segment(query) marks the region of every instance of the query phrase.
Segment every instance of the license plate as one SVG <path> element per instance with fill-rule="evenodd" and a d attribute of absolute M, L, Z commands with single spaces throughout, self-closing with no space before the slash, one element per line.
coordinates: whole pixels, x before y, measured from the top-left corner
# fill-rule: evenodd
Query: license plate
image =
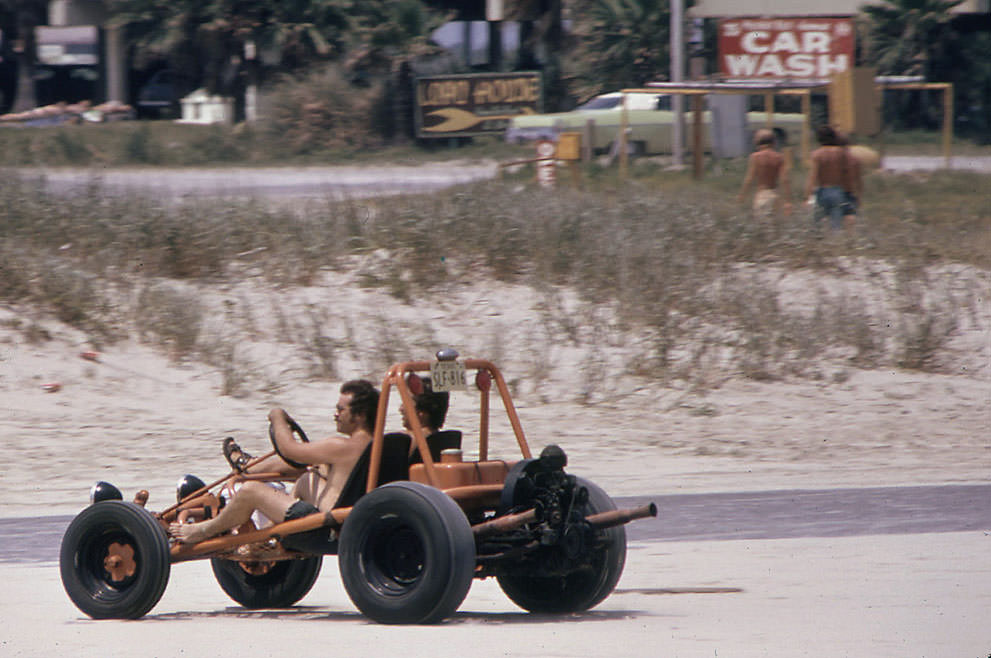
<path fill-rule="evenodd" d="M 467 389 L 465 367 L 463 363 L 458 361 L 439 361 L 431 363 L 431 373 L 432 387 L 434 391 L 440 391 L 463 390 Z"/>

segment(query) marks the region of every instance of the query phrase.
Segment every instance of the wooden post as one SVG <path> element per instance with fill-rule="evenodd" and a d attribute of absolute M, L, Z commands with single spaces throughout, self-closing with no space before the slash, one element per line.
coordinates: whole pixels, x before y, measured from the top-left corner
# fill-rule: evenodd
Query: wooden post
<path fill-rule="evenodd" d="M 703 176 L 703 140 L 702 136 L 703 126 L 703 97 L 699 94 L 692 95 L 693 115 L 693 142 L 694 164 L 694 178 L 699 181 Z"/>
<path fill-rule="evenodd" d="M 953 117 L 953 87 L 952 83 L 948 83 L 943 88 L 943 151 L 947 168 L 951 168 L 951 154 L 953 131 L 952 123 Z"/>
<path fill-rule="evenodd" d="M 886 125 L 884 117 L 884 87 L 882 86 L 877 91 L 879 102 L 880 127 L 877 142 L 879 158 L 878 165 L 878 170 L 883 170 L 884 166 L 885 148 L 885 141 Z"/>
<path fill-rule="evenodd" d="M 627 174 L 628 160 L 628 134 L 627 136 L 628 122 L 627 97 L 624 93 L 621 98 L 622 103 L 619 142 L 619 154 L 620 172 L 621 178 L 625 179 Z"/>
<path fill-rule="evenodd" d="M 766 126 L 769 130 L 773 128 L 774 100 L 774 92 L 765 92 L 764 97 L 764 107 L 766 115 Z"/>
<path fill-rule="evenodd" d="M 591 162 L 594 152 L 595 122 L 591 118 L 585 121 L 582 138 L 582 159 L 583 163 L 587 163 Z"/>
<path fill-rule="evenodd" d="M 683 62 L 684 48 L 683 34 L 684 24 L 684 0 L 670 0 L 668 4 L 670 13 L 669 44 L 671 73 L 670 78 L 672 82 L 681 83 L 684 79 L 684 66 Z M 684 138 L 683 122 L 684 118 L 684 111 L 683 94 L 675 93 L 672 98 L 672 109 L 674 113 L 674 118 L 672 128 L 672 164 L 679 167 L 683 164 Z"/>
<path fill-rule="evenodd" d="M 807 166 L 809 160 L 810 154 L 811 122 L 810 124 L 811 106 L 811 90 L 806 90 L 801 98 L 801 109 L 803 116 L 803 127 L 801 135 L 801 162 L 803 167 Z"/>

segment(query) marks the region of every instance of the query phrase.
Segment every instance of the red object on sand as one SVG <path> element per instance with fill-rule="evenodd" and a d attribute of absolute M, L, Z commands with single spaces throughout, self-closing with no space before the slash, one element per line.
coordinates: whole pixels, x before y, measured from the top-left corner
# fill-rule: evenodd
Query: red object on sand
<path fill-rule="evenodd" d="M 42 389 L 48 392 L 53 393 L 59 391 L 63 385 L 59 382 L 49 382 L 51 383 L 46 383 L 42 385 Z"/>
<path fill-rule="evenodd" d="M 86 360 L 93 361 L 97 361 L 99 357 L 99 353 L 95 351 L 82 351 L 79 356 Z"/>

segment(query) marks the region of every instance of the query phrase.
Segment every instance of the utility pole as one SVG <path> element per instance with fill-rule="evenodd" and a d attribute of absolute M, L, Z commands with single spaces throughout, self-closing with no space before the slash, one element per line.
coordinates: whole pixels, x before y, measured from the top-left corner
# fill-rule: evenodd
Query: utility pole
<path fill-rule="evenodd" d="M 258 117 L 258 70 L 259 64 L 257 58 L 257 48 L 254 39 L 247 39 L 244 44 L 244 54 L 248 78 L 245 93 L 245 121 L 249 123 L 256 121 Z"/>
<path fill-rule="evenodd" d="M 683 60 L 684 48 L 683 30 L 684 22 L 684 0 L 671 0 L 670 25 L 670 36 L 671 82 L 683 82 L 684 64 Z M 678 166 L 683 166 L 683 147 L 684 143 L 683 124 L 683 96 L 679 94 L 673 94 L 672 101 L 672 108 L 674 112 L 674 123 L 672 127 L 672 145 L 673 165 Z"/>
<path fill-rule="evenodd" d="M 489 66 L 491 71 L 501 71 L 503 67 L 502 32 L 502 22 L 504 19 L 504 5 L 503 0 L 486 0 L 486 19 L 488 27 L 488 39 L 489 37 L 488 52 Z"/>

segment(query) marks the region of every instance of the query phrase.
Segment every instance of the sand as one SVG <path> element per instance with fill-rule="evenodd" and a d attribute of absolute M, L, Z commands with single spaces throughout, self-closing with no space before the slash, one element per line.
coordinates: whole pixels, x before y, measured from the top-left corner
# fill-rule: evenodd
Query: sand
<path fill-rule="evenodd" d="M 175 565 L 167 593 L 151 614 L 139 622 L 93 621 L 81 615 L 64 596 L 55 564 L 0 566 L 0 655 L 132 656 L 313 654 L 447 656 L 937 656 L 975 658 L 991 655 L 991 535 L 976 532 L 748 541 L 634 543 L 618 591 L 590 613 L 562 618 L 530 617 L 514 607 L 492 581 L 477 582 L 455 618 L 436 628 L 395 628 L 373 625 L 358 614 L 341 587 L 334 558 L 328 558 L 316 588 L 294 610 L 248 612 L 237 607 L 219 590 L 205 562 Z M 428 334 L 403 357 L 425 358 L 428 339 L 461 346 L 464 353 L 482 357 L 494 349 L 515 390 L 520 415 L 533 448 L 558 442 L 569 454 L 569 470 L 594 480 L 614 496 L 815 488 L 991 482 L 991 335 L 982 319 L 967 330 L 972 367 L 947 374 L 842 368 L 820 381 L 757 382 L 736 377 L 700 394 L 683 387 L 627 379 L 580 396 L 582 369 L 591 357 L 555 349 L 541 355 L 526 341 L 541 325 L 529 312 L 534 294 L 520 285 L 493 291 L 458 291 L 459 299 L 433 307 Z M 0 308 L 0 395 L 6 412 L 0 421 L 5 458 L 0 464 L 0 517 L 75 514 L 86 504 L 89 487 L 97 478 L 113 481 L 129 496 L 142 487 L 152 492 L 148 507 L 159 510 L 173 501 L 175 481 L 187 471 L 208 479 L 224 474 L 220 440 L 230 434 L 255 455 L 268 449 L 265 416 L 270 406 L 285 406 L 315 437 L 330 427 L 331 406 L 341 379 L 357 375 L 382 376 L 373 347 L 389 341 L 369 318 L 389 316 L 400 326 L 413 326 L 421 312 L 374 290 L 337 287 L 335 309 L 346 303 L 361 351 L 341 347 L 336 380 L 304 376 L 296 358 L 268 333 L 270 318 L 258 313 L 255 337 L 244 337 L 243 348 L 255 356 L 252 383 L 271 381 L 238 397 L 222 395 L 222 371 L 173 357 L 134 339 L 103 346 L 94 360 L 80 355 L 95 348 L 76 330 L 14 308 Z M 469 405 L 453 408 L 449 426 L 468 427 Z M 29 341 L 27 324 L 44 327 L 50 339 Z M 496 442 L 495 455 L 511 456 L 509 442 Z M 326 291 L 303 291 L 318 303 Z"/>

